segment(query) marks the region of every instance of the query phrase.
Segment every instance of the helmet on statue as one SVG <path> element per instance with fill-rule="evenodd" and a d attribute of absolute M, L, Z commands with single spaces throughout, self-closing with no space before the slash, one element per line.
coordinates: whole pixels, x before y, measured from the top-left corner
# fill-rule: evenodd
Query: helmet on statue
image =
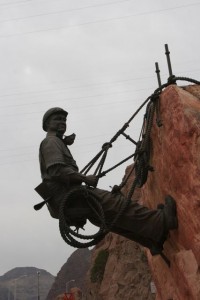
<path fill-rule="evenodd" d="M 63 113 L 66 117 L 68 114 L 68 112 L 63 109 L 58 107 L 53 107 L 55 108 L 51 108 L 45 112 L 44 117 L 43 115 L 42 126 L 44 131 L 47 131 L 46 122 L 50 116 L 52 116 L 54 114 L 59 113 Z"/>

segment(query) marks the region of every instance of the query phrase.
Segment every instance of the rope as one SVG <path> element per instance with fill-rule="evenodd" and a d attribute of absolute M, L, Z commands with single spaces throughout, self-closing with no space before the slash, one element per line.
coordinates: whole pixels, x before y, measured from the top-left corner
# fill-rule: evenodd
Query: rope
<path fill-rule="evenodd" d="M 60 233 L 65 242 L 71 246 L 78 248 L 84 248 L 96 245 L 99 241 L 103 239 L 108 232 L 105 220 L 105 216 L 102 207 L 98 198 L 92 191 L 92 190 L 82 187 L 76 187 L 70 190 L 62 201 L 60 206 L 59 215 L 59 225 Z M 81 197 L 82 202 L 85 201 L 92 210 L 98 219 L 100 223 L 98 232 L 94 234 L 90 235 L 83 235 L 71 229 L 70 224 L 70 219 L 66 216 L 67 210 L 71 211 L 70 210 L 71 203 L 76 201 L 76 199 Z M 92 240 L 84 243 L 77 241 L 74 237 L 85 240 Z"/>
<path fill-rule="evenodd" d="M 106 223 L 104 212 L 99 198 L 92 189 L 86 187 L 80 186 L 82 187 L 76 187 L 71 190 L 67 193 L 65 197 L 62 201 L 60 206 L 59 215 L 59 227 L 60 233 L 64 241 L 71 246 L 77 248 L 84 248 L 93 246 L 100 242 L 116 223 L 120 216 L 124 213 L 128 206 L 131 200 L 132 199 L 128 197 L 124 202 L 120 210 L 113 220 L 109 224 L 108 219 Z M 95 215 L 99 222 L 99 229 L 96 233 L 91 235 L 87 235 L 79 234 L 78 231 L 71 229 L 71 221 L 66 214 L 68 209 L 70 213 L 70 206 L 71 202 L 75 202 L 78 197 L 83 201 L 85 201 Z M 84 240 L 92 240 L 88 242 L 77 241 L 77 238 Z M 135 179 L 135 184 L 134 189 L 137 182 Z"/>
<path fill-rule="evenodd" d="M 116 168 L 128 160 L 134 157 L 135 154 L 132 154 L 126 158 L 118 163 L 112 167 L 100 173 L 98 176 L 100 178 L 104 176 L 108 173 Z"/>

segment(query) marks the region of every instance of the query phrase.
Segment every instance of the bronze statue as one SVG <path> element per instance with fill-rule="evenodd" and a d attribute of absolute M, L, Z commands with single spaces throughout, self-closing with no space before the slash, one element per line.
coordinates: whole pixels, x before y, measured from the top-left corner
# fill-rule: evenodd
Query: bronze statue
<path fill-rule="evenodd" d="M 121 193 L 112 193 L 108 191 L 97 188 L 98 177 L 91 175 L 84 175 L 80 173 L 77 165 L 68 147 L 75 141 L 75 134 L 63 138 L 66 128 L 66 122 L 68 113 L 62 108 L 56 107 L 50 109 L 44 114 L 43 121 L 43 130 L 47 132 L 45 139 L 41 143 L 39 153 L 41 175 L 43 183 L 35 189 L 44 198 L 50 213 L 53 218 L 59 218 L 59 206 L 62 199 L 73 187 L 80 186 L 84 183 L 92 188 L 101 203 L 106 219 L 112 220 L 122 205 L 125 199 Z M 178 225 L 175 200 L 170 196 L 165 197 L 165 205 L 161 205 L 158 209 L 152 210 L 135 202 L 131 202 L 127 210 L 121 215 L 112 229 L 113 232 L 135 241 L 150 249 L 152 254 L 156 254 L 163 250 L 163 244 L 170 230 L 176 229 Z M 88 206 L 81 199 L 77 199 L 74 209 L 70 210 L 70 216 L 68 216 L 72 223 L 81 220 L 83 214 L 94 224 L 98 226 L 99 221 Z"/>

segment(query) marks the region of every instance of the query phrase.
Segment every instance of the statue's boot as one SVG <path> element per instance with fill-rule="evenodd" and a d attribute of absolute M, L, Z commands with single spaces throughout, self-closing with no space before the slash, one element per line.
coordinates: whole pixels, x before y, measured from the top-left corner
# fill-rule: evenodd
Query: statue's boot
<path fill-rule="evenodd" d="M 165 204 L 163 209 L 165 221 L 165 229 L 168 234 L 169 230 L 173 230 L 178 228 L 178 221 L 177 214 L 176 203 L 174 199 L 169 195 L 165 197 Z"/>
<path fill-rule="evenodd" d="M 162 210 L 164 215 L 164 231 L 162 236 L 159 242 L 153 246 L 150 250 L 151 254 L 154 255 L 161 254 L 163 249 L 163 245 L 165 241 L 166 240 L 170 230 L 173 230 L 178 228 L 178 221 L 177 214 L 176 203 L 174 199 L 169 195 L 165 197 L 165 205 L 163 204 L 158 204 L 158 206 L 157 208 Z"/>

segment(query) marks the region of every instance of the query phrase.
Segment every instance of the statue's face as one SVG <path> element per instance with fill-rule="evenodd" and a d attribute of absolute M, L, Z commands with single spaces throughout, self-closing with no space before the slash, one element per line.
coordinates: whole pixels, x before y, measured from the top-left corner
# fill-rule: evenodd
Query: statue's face
<path fill-rule="evenodd" d="M 49 131 L 53 132 L 52 131 L 60 134 L 64 134 L 66 130 L 67 126 L 66 125 L 66 116 L 64 114 L 60 113 L 56 113 L 49 117 L 49 118 L 46 123 L 47 127 L 47 131 L 49 132 Z"/>

